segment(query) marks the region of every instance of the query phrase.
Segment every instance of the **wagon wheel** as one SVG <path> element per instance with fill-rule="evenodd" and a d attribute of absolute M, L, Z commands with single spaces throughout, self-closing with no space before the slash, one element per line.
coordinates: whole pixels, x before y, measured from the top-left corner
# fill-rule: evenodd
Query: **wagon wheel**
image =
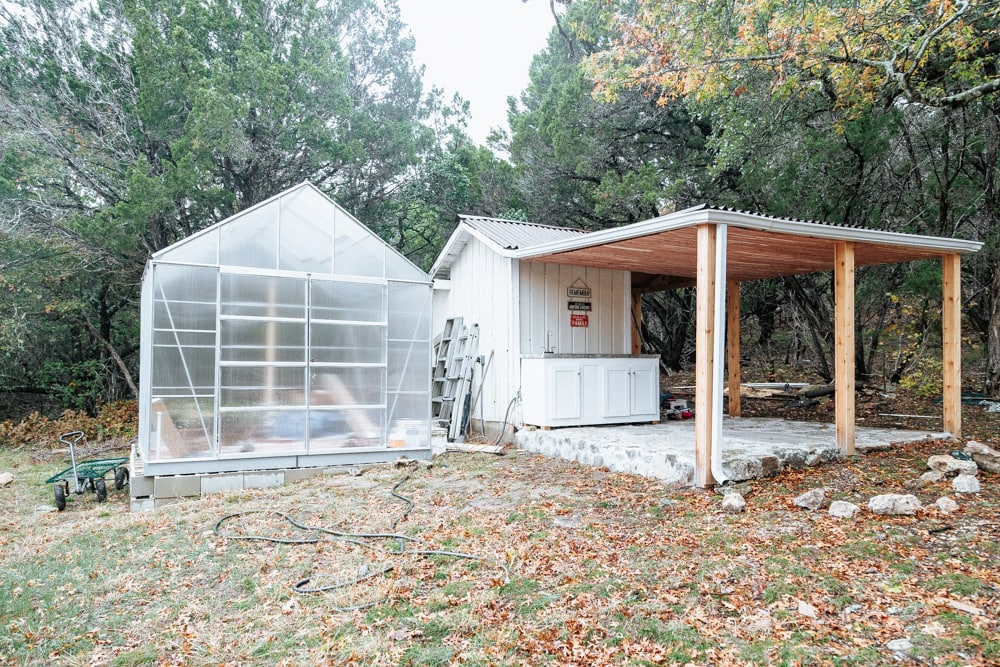
<path fill-rule="evenodd" d="M 54 488 L 55 501 L 56 507 L 58 511 L 63 511 L 66 506 L 66 492 L 64 486 L 56 484 Z"/>
<path fill-rule="evenodd" d="M 107 498 L 107 489 L 106 484 L 103 478 L 99 478 L 94 481 L 94 486 L 97 502 L 104 502 Z"/>
<path fill-rule="evenodd" d="M 116 490 L 120 490 L 129 483 L 129 472 L 127 468 L 123 466 L 116 468 L 115 475 L 115 483 L 114 485 Z"/>

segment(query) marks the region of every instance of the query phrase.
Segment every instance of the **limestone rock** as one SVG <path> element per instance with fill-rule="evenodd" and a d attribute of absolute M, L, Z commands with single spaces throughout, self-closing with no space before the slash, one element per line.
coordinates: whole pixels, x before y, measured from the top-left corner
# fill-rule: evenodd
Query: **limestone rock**
<path fill-rule="evenodd" d="M 938 499 L 935 504 L 938 510 L 945 514 L 949 514 L 958 509 L 958 504 L 949 497 L 945 496 Z"/>
<path fill-rule="evenodd" d="M 943 481 L 947 477 L 943 471 L 931 470 L 930 471 L 923 473 L 920 478 L 926 484 L 931 484 Z"/>
<path fill-rule="evenodd" d="M 912 495 L 908 494 L 885 494 L 872 497 L 869 501 L 869 509 L 876 514 L 903 515 L 913 515 L 922 507 L 919 499 Z"/>
<path fill-rule="evenodd" d="M 945 475 L 956 474 L 970 474 L 974 475 L 979 471 L 975 461 L 965 461 L 957 459 L 949 455 L 934 455 L 928 458 L 927 466 L 930 470 L 943 472 Z"/>
<path fill-rule="evenodd" d="M 913 644 L 909 639 L 903 638 L 887 641 L 886 647 L 888 650 L 906 653 L 913 649 Z"/>
<path fill-rule="evenodd" d="M 2 472 L 0 475 L 0 488 L 9 486 L 14 482 L 14 477 L 12 473 L 8 472 Z"/>
<path fill-rule="evenodd" d="M 1000 473 L 1000 452 L 982 443 L 973 440 L 968 442 L 963 450 L 971 456 L 973 460 L 980 468 L 993 473 Z"/>
<path fill-rule="evenodd" d="M 852 518 L 856 513 L 860 511 L 860 507 L 850 502 L 840 500 L 836 500 L 830 503 L 829 512 L 831 516 L 842 518 Z"/>
<path fill-rule="evenodd" d="M 959 474 L 953 481 L 952 485 L 954 490 L 958 493 L 977 493 L 981 491 L 981 487 L 979 481 L 975 476 L 967 474 Z"/>
<path fill-rule="evenodd" d="M 806 492 L 795 498 L 793 502 L 795 506 L 814 511 L 818 509 L 823 505 L 825 497 L 824 489 L 818 488 Z"/>
<path fill-rule="evenodd" d="M 742 512 L 746 504 L 745 498 L 739 492 L 734 492 L 730 493 L 727 493 L 723 498 L 721 506 L 725 512 L 734 514 Z"/>

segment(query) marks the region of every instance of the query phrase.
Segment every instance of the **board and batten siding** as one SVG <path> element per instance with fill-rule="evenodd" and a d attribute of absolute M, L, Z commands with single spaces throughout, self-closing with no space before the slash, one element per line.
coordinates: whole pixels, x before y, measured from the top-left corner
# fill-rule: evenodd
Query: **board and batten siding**
<path fill-rule="evenodd" d="M 559 354 L 625 354 L 631 352 L 630 299 L 630 273 L 622 271 L 533 262 L 521 262 L 519 269 L 520 295 L 520 354 L 529 355 L 550 351 Z M 591 310 L 577 312 L 588 316 L 588 327 L 571 327 L 570 318 L 569 301 L 586 301 L 586 299 L 567 297 L 567 288 L 582 284 L 591 289 Z"/>
<path fill-rule="evenodd" d="M 512 378 L 512 372 L 516 367 L 511 360 L 516 359 L 519 365 L 520 352 L 516 349 L 513 341 L 516 317 L 513 305 L 516 301 L 513 260 L 503 256 L 473 236 L 450 268 L 450 278 L 447 290 L 436 290 L 434 305 L 435 337 L 441 334 L 447 318 L 462 317 L 464 325 L 479 324 L 478 354 L 488 362 L 492 352 L 493 358 L 483 379 L 483 367 L 476 364 L 472 386 L 472 396 L 479 401 L 474 407 L 473 419 L 497 422 L 503 420 L 508 403 L 517 391 L 519 371 Z"/>

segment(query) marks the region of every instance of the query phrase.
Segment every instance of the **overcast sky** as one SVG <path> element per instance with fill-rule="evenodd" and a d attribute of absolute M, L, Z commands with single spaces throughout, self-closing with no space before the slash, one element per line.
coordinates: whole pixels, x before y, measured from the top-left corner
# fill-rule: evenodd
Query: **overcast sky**
<path fill-rule="evenodd" d="M 547 0 L 398 0 L 403 20 L 410 26 L 416 41 L 415 61 L 426 66 L 424 81 L 426 88 L 435 85 L 444 89 L 449 96 L 456 91 L 470 102 L 469 136 L 482 145 L 490 129 L 497 126 L 506 128 L 506 101 L 508 96 L 517 96 L 527 85 L 529 67 L 533 56 L 543 49 L 554 22 Z"/>

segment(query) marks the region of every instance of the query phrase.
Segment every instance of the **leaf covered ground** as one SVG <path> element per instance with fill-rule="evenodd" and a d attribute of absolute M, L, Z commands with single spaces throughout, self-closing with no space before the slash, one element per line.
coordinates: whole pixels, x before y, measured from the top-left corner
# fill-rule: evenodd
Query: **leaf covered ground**
<path fill-rule="evenodd" d="M 981 471 L 982 493 L 959 496 L 944 482 L 917 491 L 926 508 L 913 517 L 886 517 L 863 511 L 852 520 L 796 508 L 791 500 L 803 491 L 825 486 L 828 498 L 864 504 L 871 495 L 903 491 L 902 482 L 923 473 L 928 455 L 952 451 L 955 442 L 917 443 L 752 483 L 743 514 L 722 514 L 719 495 L 510 450 L 505 456 L 450 454 L 436 458 L 432 468 L 371 467 L 359 475 L 333 474 L 278 488 L 216 495 L 132 514 L 122 492 L 98 506 L 91 495 L 72 496 L 66 512 L 43 513 L 37 507 L 51 502 L 51 489 L 41 482 L 61 465 L 24 452 L 0 452 L 0 469 L 14 473 L 15 482 L 0 492 L 0 663 L 23 665 L 187 665 L 306 664 L 421 665 L 893 664 L 994 665 L 1000 653 L 1000 534 L 998 476 Z M 297 528 L 273 512 L 283 512 L 304 525 L 350 532 L 396 532 L 411 538 L 405 549 L 456 552 L 489 560 L 399 552 L 395 540 L 363 538 L 348 543 L 322 532 Z M 360 578 L 363 582 L 320 593 L 298 594 L 292 587 L 306 577 L 315 589 Z M 233 538 L 250 535 L 317 540 L 297 545 Z M 945 494 L 960 504 L 950 516 L 933 509 L 932 503 Z M 412 510 L 390 490 L 409 473 L 397 491 L 413 501 Z M 236 516 L 214 530 L 221 517 L 250 510 L 263 512 Z"/>

